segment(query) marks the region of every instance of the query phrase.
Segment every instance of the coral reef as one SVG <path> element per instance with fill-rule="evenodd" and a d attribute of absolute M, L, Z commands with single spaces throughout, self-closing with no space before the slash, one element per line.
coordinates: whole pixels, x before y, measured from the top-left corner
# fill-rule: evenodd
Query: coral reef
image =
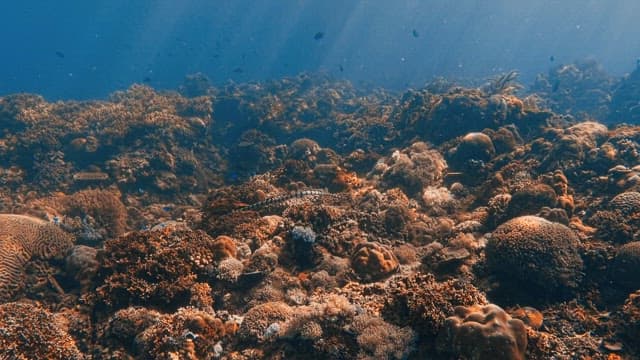
<path fill-rule="evenodd" d="M 561 83 L 537 84 L 552 92 L 520 97 L 516 71 L 501 75 L 474 89 L 440 80 L 398 95 L 382 90 L 359 90 L 347 82 L 305 74 L 291 78 L 216 87 L 202 73 L 189 76 L 176 94 L 137 84 L 102 101 L 47 101 L 38 95 L 20 94 L 0 97 L 0 192 L 0 292 L 0 358 L 191 359 L 448 359 L 452 358 L 561 359 L 630 359 L 638 357 L 638 239 L 640 228 L 640 127 L 629 125 L 607 126 L 600 122 L 612 80 L 591 64 L 555 69 L 547 76 Z M 632 74 L 618 90 L 612 106 L 630 106 Z"/>
<path fill-rule="evenodd" d="M 581 119 L 595 118 L 604 120 L 609 113 L 609 107 L 615 106 L 611 96 L 617 80 L 603 69 L 602 65 L 592 59 L 588 59 L 568 64 L 563 64 L 556 66 L 549 70 L 548 74 L 539 74 L 530 91 L 543 99 L 546 106 L 559 113 L 569 113 Z"/>

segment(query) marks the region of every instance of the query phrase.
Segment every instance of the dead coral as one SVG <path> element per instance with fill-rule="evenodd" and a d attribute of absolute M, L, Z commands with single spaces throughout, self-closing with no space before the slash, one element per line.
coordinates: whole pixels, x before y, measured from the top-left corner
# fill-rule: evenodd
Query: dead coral
<path fill-rule="evenodd" d="M 634 290 L 640 287 L 640 241 L 634 241 L 623 245 L 617 250 L 613 264 L 611 265 L 613 274 L 612 282 L 628 290 Z"/>
<path fill-rule="evenodd" d="M 79 351 L 74 341 L 61 321 L 48 311 L 37 305 L 30 303 L 17 303 L 13 302 L 0 305 L 0 353 L 0 358 L 13 359 L 85 359 L 84 355 Z"/>
<path fill-rule="evenodd" d="M 441 331 L 439 339 L 439 350 L 461 358 L 484 360 L 494 359 L 509 360 L 524 360 L 527 346 L 527 334 L 524 323 L 518 319 L 513 319 L 502 309 L 498 305 L 490 304 L 488 305 L 477 305 L 467 307 L 459 306 L 455 308 L 454 315 L 446 319 L 444 327 Z"/>
<path fill-rule="evenodd" d="M 222 320 L 207 312 L 186 307 L 178 309 L 175 313 L 164 317 L 159 321 L 152 324 L 142 332 L 137 334 L 135 342 L 137 352 L 143 359 L 187 359 L 194 360 L 209 357 L 218 357 L 222 354 L 223 348 L 222 341 L 227 333 L 227 328 Z"/>
<path fill-rule="evenodd" d="M 628 296 L 622 308 L 622 332 L 629 344 L 633 346 L 637 349 L 638 347 L 637 339 L 640 334 L 640 290 L 638 290 Z"/>
<path fill-rule="evenodd" d="M 612 91 L 617 80 L 605 71 L 600 63 L 592 59 L 584 59 L 573 63 L 557 65 L 550 69 L 547 74 L 538 75 L 531 89 L 533 93 L 538 94 L 544 101 L 546 106 L 558 113 L 568 113 L 581 119 L 590 118 L 605 119 L 609 113 L 609 108 L 612 101 Z"/>

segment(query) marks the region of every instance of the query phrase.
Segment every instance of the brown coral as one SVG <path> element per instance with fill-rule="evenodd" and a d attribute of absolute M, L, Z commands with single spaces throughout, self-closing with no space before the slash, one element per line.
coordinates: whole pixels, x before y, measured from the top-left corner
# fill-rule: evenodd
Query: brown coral
<path fill-rule="evenodd" d="M 382 279 L 394 273 L 399 268 L 399 262 L 390 248 L 378 243 L 369 242 L 363 243 L 356 247 L 351 257 L 351 263 L 353 268 L 363 281 L 374 281 Z"/>
<path fill-rule="evenodd" d="M 486 259 L 489 270 L 502 281 L 509 283 L 519 284 L 513 291 L 523 291 L 532 295 L 554 296 L 558 292 L 569 289 L 574 289 L 580 281 L 583 264 L 578 252 L 579 241 L 575 233 L 566 226 L 535 216 L 523 216 L 511 220 L 499 226 L 493 233 L 487 244 L 486 251 Z M 528 284 L 523 288 L 522 283 Z"/>
<path fill-rule="evenodd" d="M 443 282 L 437 282 L 432 274 L 415 273 L 410 275 L 391 279 L 387 291 L 386 303 L 383 310 L 384 319 L 399 326 L 409 325 L 421 334 L 430 339 L 438 333 L 444 324 L 447 317 L 454 312 L 455 306 L 470 306 L 476 304 L 487 304 L 486 296 L 471 284 L 460 280 L 450 280 Z"/>
<path fill-rule="evenodd" d="M 467 307 L 459 306 L 455 308 L 454 315 L 446 319 L 444 327 L 440 334 L 439 343 L 439 349 L 444 352 L 454 354 L 456 358 L 465 359 L 490 360 L 524 360 L 527 343 L 527 333 L 524 323 L 518 319 L 513 319 L 502 309 L 498 305 L 491 304 L 482 306 L 478 305 Z"/>
<path fill-rule="evenodd" d="M 246 313 L 238 332 L 239 337 L 245 341 L 254 342 L 262 342 L 276 335 L 280 328 L 280 324 L 285 322 L 293 313 L 292 308 L 286 304 L 281 302 L 268 302 L 253 307 Z"/>
<path fill-rule="evenodd" d="M 640 287 L 640 241 L 635 241 L 626 244 L 619 248 L 612 265 L 613 275 L 613 282 L 629 290 L 633 290 Z"/>
<path fill-rule="evenodd" d="M 162 309 L 175 309 L 180 306 L 188 305 L 190 290 L 197 282 L 209 280 L 218 248 L 214 240 L 204 232 L 188 230 L 171 232 L 158 231 L 133 232 L 106 242 L 105 247 L 97 256 L 101 266 L 98 271 L 96 292 L 99 300 L 103 303 L 114 308 L 120 308 L 132 305 L 141 305 L 156 306 Z"/>
<path fill-rule="evenodd" d="M 85 359 L 84 355 L 79 351 L 73 339 L 68 333 L 62 322 L 57 319 L 54 315 L 37 305 L 29 303 L 15 303 L 0 304 L 0 352 L 0 358 L 7 359 Z"/>
<path fill-rule="evenodd" d="M 9 214 L 0 214 L 0 301 L 10 300 L 22 286 L 23 266 L 33 257 L 47 259 L 62 258 L 73 245 L 73 237 L 56 226 L 45 221 L 29 216 Z"/>
<path fill-rule="evenodd" d="M 417 142 L 401 151 L 397 150 L 388 157 L 380 160 L 373 169 L 372 175 L 376 175 L 380 174 L 383 187 L 388 188 L 399 187 L 408 194 L 413 195 L 418 195 L 425 186 L 436 186 L 441 185 L 444 176 L 444 172 L 447 168 L 447 164 L 443 157 L 439 152 L 423 142 Z"/>

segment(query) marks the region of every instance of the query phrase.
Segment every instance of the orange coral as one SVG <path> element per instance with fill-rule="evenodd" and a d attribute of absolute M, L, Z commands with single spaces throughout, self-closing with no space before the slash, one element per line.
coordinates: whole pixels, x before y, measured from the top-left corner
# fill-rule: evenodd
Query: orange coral
<path fill-rule="evenodd" d="M 213 243 L 213 257 L 215 261 L 219 261 L 229 257 L 236 257 L 237 249 L 234 241 L 230 236 L 221 235 L 216 237 Z"/>
<path fill-rule="evenodd" d="M 399 268 L 399 263 L 392 250 L 385 246 L 378 243 L 367 242 L 357 246 L 351 258 L 351 263 L 353 268 L 364 281 L 372 281 L 379 280 L 388 276 L 395 272 Z"/>

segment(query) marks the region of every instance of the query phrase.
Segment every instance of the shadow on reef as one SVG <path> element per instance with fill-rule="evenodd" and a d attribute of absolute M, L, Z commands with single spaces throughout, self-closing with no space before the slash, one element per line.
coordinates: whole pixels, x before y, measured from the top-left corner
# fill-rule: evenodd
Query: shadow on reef
<path fill-rule="evenodd" d="M 214 88 L 202 73 L 189 76 L 176 94 L 137 84 L 102 101 L 49 103 L 38 95 L 20 94 L 0 97 L 0 213 L 0 300 L 0 358 L 105 359 L 588 359 L 633 359 L 640 353 L 636 338 L 640 331 L 640 168 L 640 127 L 629 125 L 607 126 L 594 120 L 576 122 L 577 110 L 605 119 L 599 92 L 589 94 L 587 86 L 613 89 L 610 79 L 593 63 L 552 70 L 546 83 L 540 78 L 537 86 L 553 92 L 519 97 L 515 71 L 496 77 L 479 88 L 461 87 L 441 80 L 399 95 L 380 90 L 364 92 L 346 82 L 305 74 L 292 78 Z M 616 88 L 611 109 L 632 96 L 633 73 Z M 568 99 L 579 99 L 569 111 Z M 542 108 L 545 96 L 552 110 Z"/>

